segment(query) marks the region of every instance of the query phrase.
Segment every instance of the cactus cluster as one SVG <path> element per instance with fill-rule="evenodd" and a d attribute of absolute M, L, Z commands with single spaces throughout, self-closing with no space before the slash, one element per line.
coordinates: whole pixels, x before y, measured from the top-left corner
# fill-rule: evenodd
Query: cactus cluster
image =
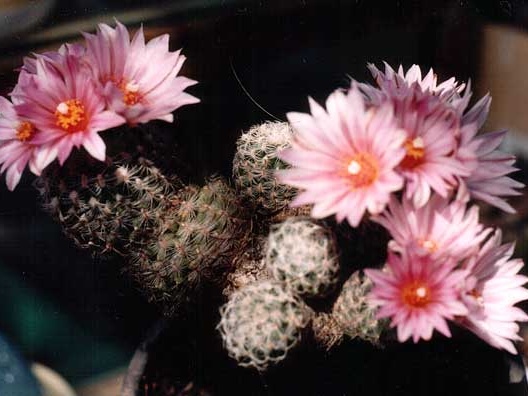
<path fill-rule="evenodd" d="M 291 146 L 293 133 L 288 123 L 282 122 L 267 122 L 251 128 L 238 139 L 236 151 L 233 162 L 233 178 L 240 195 L 260 211 L 266 213 L 273 213 L 286 207 L 291 201 L 297 192 L 293 187 L 277 182 L 275 175 L 276 170 L 283 169 L 289 167 L 277 156 L 281 151 Z"/>
<path fill-rule="evenodd" d="M 94 254 L 105 255 L 116 253 L 123 256 L 142 245 L 156 229 L 160 219 L 171 205 L 172 197 L 182 183 L 175 177 L 167 177 L 149 160 L 142 158 L 132 161 L 129 157 L 121 156 L 114 159 L 109 158 L 103 163 L 94 160 L 90 157 L 72 159 L 62 167 L 57 166 L 49 167 L 35 183 L 40 194 L 43 208 L 62 225 L 63 230 L 79 247 L 90 249 Z M 79 173 L 79 169 L 84 169 L 87 173 Z"/>
<path fill-rule="evenodd" d="M 283 360 L 290 349 L 300 342 L 303 330 L 312 316 L 312 311 L 299 298 L 284 290 L 282 284 L 276 281 L 270 280 L 254 283 L 233 293 L 229 302 L 221 308 L 221 320 L 218 326 L 223 338 L 225 346 L 230 356 L 237 360 L 240 365 L 246 367 L 253 367 L 261 371 L 265 370 L 271 365 Z"/>
<path fill-rule="evenodd" d="M 142 285 L 149 300 L 159 302 L 165 314 L 171 315 L 180 304 L 188 299 L 199 284 L 203 281 L 213 281 L 222 287 L 233 259 L 242 251 L 248 237 L 249 225 L 245 211 L 233 189 L 222 178 L 214 178 L 202 187 L 192 186 L 184 187 L 177 193 L 173 204 L 168 210 L 161 222 L 156 234 L 149 243 L 132 252 L 132 258 L 128 270 Z"/>
<path fill-rule="evenodd" d="M 328 294 L 339 280 L 339 265 L 335 241 L 331 231 L 306 218 L 290 218 L 280 224 L 273 226 L 267 241 L 266 256 L 266 262 L 269 270 L 275 279 L 284 283 L 287 289 L 303 297 L 322 297 Z"/>

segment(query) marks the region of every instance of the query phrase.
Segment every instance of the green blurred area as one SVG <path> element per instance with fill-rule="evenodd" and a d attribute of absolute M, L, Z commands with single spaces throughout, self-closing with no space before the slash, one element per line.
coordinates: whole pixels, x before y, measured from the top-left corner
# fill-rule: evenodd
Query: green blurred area
<path fill-rule="evenodd" d="M 21 349 L 23 354 L 29 358 L 43 358 L 42 363 L 48 364 L 75 384 L 118 367 L 127 365 L 133 350 L 130 346 L 121 345 L 114 339 L 108 339 L 96 333 L 91 329 L 82 326 L 61 310 L 60 305 L 27 285 L 20 275 L 0 265 L 0 293 L 3 302 L 9 302 L 0 305 L 0 315 L 3 319 L 2 330 L 8 333 L 12 341 Z M 104 327 L 111 324 L 101 320 L 100 327 Z"/>

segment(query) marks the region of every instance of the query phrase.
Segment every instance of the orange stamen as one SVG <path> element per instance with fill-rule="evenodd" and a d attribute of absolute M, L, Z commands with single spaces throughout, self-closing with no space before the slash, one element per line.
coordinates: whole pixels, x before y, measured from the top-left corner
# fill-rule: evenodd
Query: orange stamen
<path fill-rule="evenodd" d="M 429 287 L 425 284 L 421 282 L 413 282 L 403 288 L 401 295 L 403 302 L 407 305 L 411 307 L 418 308 L 423 308 L 431 302 L 431 293 Z"/>
<path fill-rule="evenodd" d="M 133 81 L 127 82 L 123 81 L 117 85 L 123 94 L 123 101 L 127 106 L 131 106 L 136 104 L 140 102 L 142 98 L 142 96 L 139 91 L 139 85 Z"/>
<path fill-rule="evenodd" d="M 35 132 L 35 128 L 33 124 L 27 121 L 22 121 L 19 125 L 16 132 L 16 137 L 19 141 L 24 142 L 28 141 L 29 140 L 34 136 Z"/>
<path fill-rule="evenodd" d="M 433 241 L 429 239 L 420 239 L 419 238 L 418 243 L 422 248 L 426 250 L 430 253 L 433 253 L 437 251 L 438 249 L 438 245 Z"/>
<path fill-rule="evenodd" d="M 353 156 L 346 164 L 346 177 L 348 180 L 350 185 L 353 190 L 370 186 L 378 177 L 379 173 L 379 168 L 376 159 L 371 155 L 367 153 L 360 153 Z"/>
<path fill-rule="evenodd" d="M 406 151 L 406 154 L 403 160 L 401 161 L 400 166 L 405 169 L 412 169 L 420 165 L 424 162 L 425 152 L 423 138 L 418 137 L 414 139 L 409 139 L 404 143 L 404 147 Z"/>
<path fill-rule="evenodd" d="M 55 115 L 57 120 L 56 125 L 63 129 L 65 132 L 74 133 L 85 130 L 88 123 L 88 119 L 86 114 L 84 105 L 77 99 L 70 99 L 57 105 Z"/>

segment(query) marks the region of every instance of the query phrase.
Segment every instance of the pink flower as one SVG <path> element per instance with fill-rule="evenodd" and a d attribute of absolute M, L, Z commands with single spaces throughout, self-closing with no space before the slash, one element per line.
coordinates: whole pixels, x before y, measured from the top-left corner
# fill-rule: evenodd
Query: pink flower
<path fill-rule="evenodd" d="M 512 341 L 522 340 L 518 334 L 519 326 L 515 321 L 528 321 L 528 315 L 519 308 L 513 305 L 528 298 L 528 290 L 521 286 L 528 282 L 528 277 L 517 274 L 523 266 L 522 260 L 518 259 L 511 260 L 514 246 L 510 244 L 501 245 L 501 234 L 498 230 L 484 245 L 474 260 L 470 260 L 469 268 L 470 272 L 466 280 L 465 292 L 462 298 L 470 312 L 466 316 L 458 318 L 459 322 L 494 347 L 504 349 L 513 354 L 517 353 Z"/>
<path fill-rule="evenodd" d="M 415 94 L 402 102 L 394 99 L 397 110 L 397 119 L 401 128 L 406 131 L 407 136 L 405 144 L 406 155 L 399 165 L 399 170 L 406 180 L 405 194 L 407 198 L 412 199 L 416 206 L 423 206 L 429 199 L 433 190 L 445 199 L 457 184 L 457 179 L 468 174 L 467 170 L 453 154 L 456 148 L 456 142 L 454 130 L 456 123 L 453 119 L 453 113 L 448 111 L 433 99 L 421 97 L 416 91 Z"/>
<path fill-rule="evenodd" d="M 419 67 L 414 65 L 405 75 L 401 66 L 397 75 L 387 63 L 385 75 L 374 66 L 368 65 L 380 87 L 379 90 L 364 83 L 361 87 L 372 105 L 377 106 L 387 102 L 393 103 L 399 127 L 406 131 L 407 136 L 405 144 L 406 155 L 398 168 L 406 180 L 405 194 L 407 198 L 412 199 L 416 206 L 423 206 L 428 200 L 433 190 L 444 198 L 457 186 L 460 177 L 468 175 L 469 171 L 454 154 L 457 147 L 457 137 L 460 120 L 457 114 L 457 108 L 447 103 L 460 98 L 459 91 L 463 88 L 453 78 L 437 86 L 437 79 L 432 70 L 422 79 Z"/>
<path fill-rule="evenodd" d="M 462 131 L 460 145 L 456 155 L 464 162 L 466 167 L 470 172 L 468 176 L 462 178 L 460 182 L 465 184 L 472 197 L 481 200 L 502 210 L 509 213 L 515 213 L 515 209 L 502 197 L 521 195 L 519 191 L 525 185 L 506 176 L 518 169 L 513 166 L 516 159 L 514 155 L 503 153 L 498 148 L 505 136 L 506 131 L 494 132 L 476 136 L 476 124 L 469 124 Z"/>
<path fill-rule="evenodd" d="M 182 76 L 177 76 L 186 58 L 179 52 L 168 52 L 169 37 L 167 34 L 154 38 L 146 44 L 142 28 L 138 30 L 131 41 L 126 27 L 117 21 L 115 30 L 106 24 L 99 24 L 96 34 L 84 34 L 86 39 L 89 61 L 93 68 L 96 79 L 103 85 L 106 100 L 109 106 L 124 117 L 131 124 L 144 123 L 156 119 L 172 122 L 173 118 L 172 112 L 182 106 L 200 101 L 183 90 L 197 82 Z"/>
<path fill-rule="evenodd" d="M 101 161 L 105 159 L 106 146 L 97 132 L 118 126 L 126 122 L 122 117 L 111 111 L 105 111 L 105 101 L 98 93 L 87 68 L 83 66 L 80 57 L 75 54 L 67 54 L 53 58 L 42 56 L 36 58 L 35 69 L 27 72 L 25 83 L 16 92 L 17 101 L 16 110 L 20 116 L 30 122 L 41 132 L 33 137 L 32 144 L 41 146 L 35 163 L 39 169 L 43 169 L 44 165 L 57 157 L 62 165 L 71 152 L 72 148 L 82 146 L 95 158 Z"/>
<path fill-rule="evenodd" d="M 403 198 L 402 204 L 393 196 L 387 208 L 381 215 L 375 216 L 373 220 L 384 226 L 390 233 L 393 239 L 389 242 L 389 249 L 401 253 L 408 249 L 418 255 L 430 255 L 437 259 L 441 257 L 450 257 L 456 260 L 462 260 L 476 253 L 480 244 L 490 232 L 491 228 L 485 229 L 479 222 L 478 207 L 474 206 L 468 210 L 464 201 L 456 199 L 452 201 L 441 197 L 434 194 L 425 205 L 419 208 L 414 207 L 409 199 Z"/>
<path fill-rule="evenodd" d="M 471 84 L 461 84 L 451 78 L 438 85 L 436 76 L 432 70 L 423 78 L 419 66 L 413 65 L 405 74 L 401 65 L 397 73 L 385 62 L 385 73 L 381 72 L 372 63 L 368 66 L 380 89 L 364 84 L 359 85 L 372 104 L 379 105 L 387 100 L 396 101 L 403 110 L 395 112 L 400 122 L 416 126 L 414 135 L 420 138 L 425 126 L 419 126 L 420 120 L 427 120 L 431 114 L 444 112 L 451 113 L 451 125 L 444 123 L 436 136 L 443 134 L 444 148 L 451 144 L 452 151 L 437 152 L 436 167 L 427 171 L 415 172 L 404 171 L 407 179 L 407 197 L 416 194 L 415 203 L 419 205 L 426 201 L 429 186 L 444 197 L 445 190 L 463 183 L 473 198 L 479 199 L 510 213 L 516 212 L 502 197 L 519 195 L 518 189 L 525 186 L 507 176 L 517 169 L 512 166 L 515 161 L 515 157 L 501 152 L 497 150 L 506 132 L 497 132 L 476 136 L 488 116 L 491 99 L 487 94 L 468 110 L 468 106 L 472 95 Z M 416 114 L 411 108 L 409 112 L 409 102 L 426 103 L 426 105 L 414 105 L 421 108 L 418 114 L 418 121 L 415 121 Z M 408 145 L 408 158 L 415 159 L 412 146 Z M 435 182 L 428 180 L 425 175 L 437 178 Z M 418 140 L 418 147 L 423 143 Z M 444 162 L 442 167 L 438 161 Z"/>
<path fill-rule="evenodd" d="M 39 133 L 31 122 L 21 119 L 16 112 L 12 103 L 4 97 L 0 97 L 0 113 L 3 115 L 0 118 L 0 162 L 1 166 L 0 173 L 6 172 L 6 182 L 8 189 L 12 191 L 19 182 L 25 167 L 29 164 L 30 169 L 34 174 L 39 175 L 42 169 L 37 166 L 36 159 L 40 147 L 33 144 L 34 137 Z M 49 159 L 43 158 L 45 166 L 49 163 Z"/>
<path fill-rule="evenodd" d="M 63 64 L 62 59 L 67 56 L 72 56 L 78 59 L 79 64 L 84 64 L 85 48 L 79 44 L 69 44 L 67 43 L 62 45 L 57 51 L 50 51 L 39 54 L 33 54 L 35 57 L 24 57 L 23 61 L 23 65 L 20 69 L 20 71 L 17 84 L 10 94 L 13 103 L 18 104 L 23 101 L 20 97 L 20 95 L 24 95 L 24 88 L 32 84 L 32 80 L 35 74 L 37 74 L 37 59 L 41 58 L 44 60 L 50 61 L 50 68 L 61 67 Z M 63 74 L 64 70 L 55 70 L 58 75 Z"/>
<path fill-rule="evenodd" d="M 429 256 L 414 256 L 405 252 L 401 257 L 389 251 L 387 266 L 387 271 L 370 269 L 364 270 L 368 277 L 374 282 L 374 286 L 369 296 L 371 303 L 380 307 L 377 316 L 381 318 L 391 318 L 391 327 L 397 327 L 398 340 L 404 343 L 411 335 L 415 344 L 420 338 L 427 340 L 431 339 L 434 328 L 449 338 L 451 335 L 446 319 L 452 319 L 456 316 L 467 314 L 467 308 L 459 301 L 459 286 L 466 275 L 465 271 L 453 269 L 456 264 L 453 259 L 445 259 L 437 262 Z"/>
<path fill-rule="evenodd" d="M 381 72 L 374 64 L 368 64 L 367 66 L 379 87 L 385 92 L 394 92 L 399 91 L 403 94 L 415 84 L 419 86 L 421 91 L 425 93 L 429 93 L 437 96 L 444 101 L 448 101 L 459 97 L 459 94 L 465 89 L 465 84 L 457 82 L 453 77 L 439 84 L 436 73 L 431 68 L 427 74 L 422 79 L 422 73 L 419 65 L 412 65 L 405 74 L 402 64 L 399 67 L 397 73 L 388 63 L 384 62 L 385 68 L 385 72 Z"/>
<path fill-rule="evenodd" d="M 310 99 L 311 114 L 289 113 L 287 117 L 295 131 L 292 147 L 281 153 L 281 158 L 292 165 L 292 169 L 279 171 L 278 176 L 281 181 L 305 190 L 297 196 L 292 205 L 314 204 L 312 211 L 312 217 L 321 218 L 334 214 L 339 222 L 345 219 L 354 227 L 358 225 L 366 211 L 375 214 L 381 212 L 389 200 L 391 192 L 399 190 L 402 186 L 402 178 L 394 170 L 404 156 L 402 145 L 404 138 L 403 132 L 396 127 L 391 105 L 367 110 L 363 99 L 357 87 L 353 85 L 346 95 L 338 90 L 330 95 L 326 103 L 326 110 Z"/>

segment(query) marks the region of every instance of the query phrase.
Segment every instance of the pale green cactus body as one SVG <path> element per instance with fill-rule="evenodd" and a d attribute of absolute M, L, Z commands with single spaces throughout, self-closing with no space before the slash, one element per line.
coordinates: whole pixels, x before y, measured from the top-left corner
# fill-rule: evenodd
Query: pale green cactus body
<path fill-rule="evenodd" d="M 296 194 L 296 190 L 292 187 L 278 182 L 275 175 L 276 170 L 289 168 L 286 163 L 279 159 L 278 154 L 283 150 L 291 146 L 293 133 L 288 123 L 282 122 L 267 122 L 252 127 L 238 139 L 236 151 L 233 162 L 233 178 L 240 195 L 261 211 L 265 213 L 273 213 L 286 207 Z"/>
<path fill-rule="evenodd" d="M 357 270 L 344 284 L 341 292 L 334 304 L 332 312 L 333 317 L 340 327 L 343 333 L 352 338 L 358 338 L 378 345 L 381 334 L 386 328 L 386 321 L 376 319 L 376 308 L 369 304 L 367 296 L 372 287 L 372 283 L 369 278 L 361 276 Z"/>
<path fill-rule="evenodd" d="M 251 284 L 233 293 L 228 301 L 221 309 L 221 318 L 218 328 L 221 333 L 225 347 L 231 357 L 237 360 L 238 364 L 245 367 L 253 367 L 260 371 L 264 371 L 270 366 L 276 364 L 284 359 L 290 350 L 298 344 L 301 340 L 303 330 L 311 319 L 313 312 L 299 298 L 286 291 L 281 283 L 271 280 L 266 280 Z"/>
<path fill-rule="evenodd" d="M 304 297 L 323 297 L 331 291 L 339 279 L 339 265 L 335 241 L 331 231 L 307 218 L 291 218 L 272 227 L 268 237 L 265 257 L 268 269 L 274 279 L 284 283 L 287 289 Z"/>

